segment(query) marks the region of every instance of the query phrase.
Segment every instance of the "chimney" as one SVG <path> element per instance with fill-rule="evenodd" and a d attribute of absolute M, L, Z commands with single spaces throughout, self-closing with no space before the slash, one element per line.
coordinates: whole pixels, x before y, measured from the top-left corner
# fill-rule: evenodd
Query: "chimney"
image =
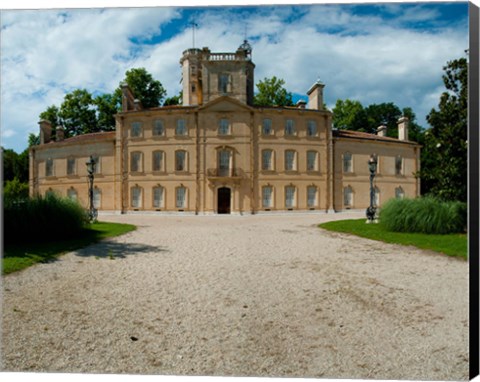
<path fill-rule="evenodd" d="M 383 124 L 381 125 L 377 128 L 377 135 L 380 136 L 385 137 L 387 134 L 387 126 Z"/>
<path fill-rule="evenodd" d="M 307 102 L 301 99 L 299 100 L 298 100 L 296 104 L 297 106 L 297 108 L 303 109 L 307 108 L 306 107 Z"/>
<path fill-rule="evenodd" d="M 43 119 L 45 120 L 40 120 L 38 123 L 40 127 L 40 144 L 50 143 L 52 136 L 52 126 L 50 121 Z"/>
<path fill-rule="evenodd" d="M 135 110 L 134 97 L 133 93 L 130 88 L 126 82 L 122 82 L 121 84 L 122 96 L 122 110 L 123 112 L 131 110 Z"/>
<path fill-rule="evenodd" d="M 403 116 L 397 121 L 398 127 L 398 139 L 408 141 L 408 126 L 409 120 L 407 117 Z"/>
<path fill-rule="evenodd" d="M 56 138 L 55 138 L 57 142 L 65 140 L 64 139 L 65 135 L 65 131 L 63 126 L 57 126 L 56 129 Z"/>
<path fill-rule="evenodd" d="M 137 111 L 142 110 L 143 108 L 140 100 L 138 99 L 134 99 L 134 110 Z"/>
<path fill-rule="evenodd" d="M 323 103 L 323 88 L 326 86 L 318 80 L 317 80 L 315 84 L 312 85 L 312 86 L 307 93 L 308 97 L 309 97 L 308 106 L 309 109 L 320 110 L 324 110 Z"/>

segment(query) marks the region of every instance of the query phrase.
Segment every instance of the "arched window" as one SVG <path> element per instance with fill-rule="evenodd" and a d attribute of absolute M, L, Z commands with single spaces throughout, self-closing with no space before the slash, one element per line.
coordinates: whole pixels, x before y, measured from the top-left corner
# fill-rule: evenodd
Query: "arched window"
<path fill-rule="evenodd" d="M 296 203 L 296 187 L 292 185 L 290 185 L 285 187 L 285 207 L 287 208 L 291 208 L 295 207 Z"/>
<path fill-rule="evenodd" d="M 133 152 L 131 153 L 130 170 L 132 172 L 141 172 L 143 171 L 142 154 L 141 152 Z"/>
<path fill-rule="evenodd" d="M 292 150 L 286 150 L 285 153 L 285 170 L 288 171 L 295 171 L 296 169 L 296 151 Z"/>
<path fill-rule="evenodd" d="M 162 186 L 159 185 L 153 188 L 153 207 L 156 208 L 164 208 L 165 190 Z"/>
<path fill-rule="evenodd" d="M 318 171 L 318 155 L 317 151 L 307 151 L 307 171 Z"/>
<path fill-rule="evenodd" d="M 143 131 L 141 122 L 133 122 L 131 123 L 131 127 L 130 136 L 133 138 L 138 138 L 142 136 Z"/>
<path fill-rule="evenodd" d="M 264 149 L 266 150 L 262 150 L 262 170 L 270 171 L 274 169 L 273 154 L 273 150 L 269 149 Z"/>
<path fill-rule="evenodd" d="M 219 121 L 218 131 L 218 135 L 230 135 L 231 133 L 230 128 L 230 124 L 229 120 L 225 118 L 221 118 Z"/>
<path fill-rule="evenodd" d="M 345 152 L 343 155 L 343 172 L 346 173 L 352 173 L 353 171 L 352 154 L 349 152 Z"/>
<path fill-rule="evenodd" d="M 405 195 L 403 188 L 400 186 L 396 188 L 395 189 L 395 197 L 398 199 L 404 199 Z"/>
<path fill-rule="evenodd" d="M 273 207 L 273 187 L 269 185 L 262 187 L 262 204 L 263 208 L 269 208 Z"/>
<path fill-rule="evenodd" d="M 395 159 L 395 174 L 398 175 L 403 175 L 403 166 L 404 162 L 402 157 L 399 154 Z"/>
<path fill-rule="evenodd" d="M 155 120 L 154 123 L 152 133 L 152 135 L 156 137 L 160 136 L 164 136 L 165 134 L 164 124 L 162 120 Z"/>
<path fill-rule="evenodd" d="M 313 137 L 317 136 L 317 126 L 316 121 L 312 120 L 308 120 L 307 123 L 307 136 L 309 137 Z"/>
<path fill-rule="evenodd" d="M 155 172 L 160 172 L 165 171 L 164 157 L 165 157 L 164 151 L 158 150 L 159 151 L 154 151 L 152 154 L 152 170 Z"/>
<path fill-rule="evenodd" d="M 183 186 L 181 186 L 176 188 L 176 207 L 179 208 L 184 208 L 186 207 L 187 193 L 187 189 Z"/>
<path fill-rule="evenodd" d="M 317 187 L 312 185 L 307 187 L 307 205 L 309 208 L 313 208 L 317 206 Z"/>
<path fill-rule="evenodd" d="M 101 195 L 101 191 L 99 188 L 95 187 L 93 190 L 93 204 L 94 208 L 99 209 L 101 208 L 101 199 L 102 199 Z"/>
<path fill-rule="evenodd" d="M 79 200 L 78 199 L 78 194 L 76 190 L 73 187 L 67 190 L 67 196 L 70 200 L 75 201 Z"/>
<path fill-rule="evenodd" d="M 175 152 L 175 170 L 178 171 L 187 171 L 187 152 L 184 150 L 178 150 L 176 151 Z"/>
<path fill-rule="evenodd" d="M 131 190 L 131 206 L 134 208 L 141 208 L 142 206 L 142 188 L 136 185 L 137 186 L 132 187 Z"/>
<path fill-rule="evenodd" d="M 348 209 L 353 207 L 353 189 L 350 187 L 352 186 L 348 186 L 344 188 L 344 207 Z"/>

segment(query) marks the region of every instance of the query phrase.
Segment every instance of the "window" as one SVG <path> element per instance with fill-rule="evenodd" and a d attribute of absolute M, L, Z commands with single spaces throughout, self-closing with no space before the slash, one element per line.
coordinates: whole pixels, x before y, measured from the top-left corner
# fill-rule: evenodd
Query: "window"
<path fill-rule="evenodd" d="M 155 120 L 154 122 L 152 134 L 154 136 L 163 136 L 165 135 L 165 131 L 163 121 L 161 120 Z"/>
<path fill-rule="evenodd" d="M 267 149 L 262 151 L 262 170 L 273 170 L 273 150 L 269 149 Z"/>
<path fill-rule="evenodd" d="M 76 190 L 72 188 L 69 188 L 67 192 L 67 196 L 70 200 L 75 201 L 77 201 L 78 197 L 78 194 Z"/>
<path fill-rule="evenodd" d="M 395 190 L 395 197 L 398 199 L 404 199 L 405 195 L 403 188 L 399 186 Z"/>
<path fill-rule="evenodd" d="M 295 186 L 288 186 L 286 187 L 285 188 L 285 207 L 288 208 L 293 208 L 295 205 L 295 190 L 296 190 Z"/>
<path fill-rule="evenodd" d="M 179 208 L 185 208 L 186 206 L 186 188 L 182 186 L 176 189 L 176 207 Z"/>
<path fill-rule="evenodd" d="M 187 171 L 186 162 L 186 151 L 182 150 L 179 150 L 175 152 L 175 170 L 178 171 Z"/>
<path fill-rule="evenodd" d="M 288 171 L 292 171 L 296 170 L 296 163 L 295 158 L 296 160 L 296 152 L 293 150 L 286 150 L 285 153 L 285 170 Z"/>
<path fill-rule="evenodd" d="M 95 169 L 94 174 L 100 174 L 101 172 L 101 158 L 97 155 L 92 155 L 93 160 L 95 163 Z"/>
<path fill-rule="evenodd" d="M 265 208 L 271 208 L 273 205 L 273 190 L 272 186 L 264 186 L 262 189 L 262 206 Z"/>
<path fill-rule="evenodd" d="M 156 208 L 163 208 L 164 206 L 164 189 L 162 186 L 158 186 L 153 188 L 153 207 Z"/>
<path fill-rule="evenodd" d="M 272 124 L 272 120 L 268 118 L 264 118 L 266 119 L 263 119 L 262 128 L 262 135 L 272 135 L 273 133 Z"/>
<path fill-rule="evenodd" d="M 346 173 L 351 173 L 353 172 L 352 159 L 352 154 L 348 152 L 345 152 L 343 156 L 343 172 Z"/>
<path fill-rule="evenodd" d="M 403 159 L 399 154 L 395 159 L 395 174 L 398 175 L 403 175 Z"/>
<path fill-rule="evenodd" d="M 308 186 L 307 189 L 307 206 L 310 208 L 316 207 L 317 205 L 317 187 L 315 186 Z"/>
<path fill-rule="evenodd" d="M 351 208 L 353 205 L 353 191 L 351 187 L 349 186 L 348 186 L 344 188 L 344 207 L 347 208 Z"/>
<path fill-rule="evenodd" d="M 308 137 L 312 137 L 317 136 L 317 126 L 315 121 L 313 120 L 308 120 L 307 123 L 307 135 Z"/>
<path fill-rule="evenodd" d="M 230 150 L 222 150 L 218 151 L 218 175 L 221 176 L 229 176 L 230 170 L 231 153 Z"/>
<path fill-rule="evenodd" d="M 317 171 L 318 169 L 318 162 L 317 158 L 318 156 L 316 151 L 307 151 L 307 171 Z"/>
<path fill-rule="evenodd" d="M 131 134 L 130 134 L 132 138 L 137 138 L 142 136 L 142 123 L 140 122 L 132 122 L 131 125 Z"/>
<path fill-rule="evenodd" d="M 230 133 L 230 124 L 228 119 L 223 118 L 219 120 L 218 134 L 221 135 L 229 135 Z"/>
<path fill-rule="evenodd" d="M 294 121 L 291 119 L 287 119 L 285 123 L 285 135 L 288 136 L 294 136 L 296 132 L 295 133 Z"/>
<path fill-rule="evenodd" d="M 227 74 L 219 74 L 218 79 L 218 91 L 221 93 L 225 94 L 229 92 L 231 92 L 231 75 Z"/>
<path fill-rule="evenodd" d="M 177 121 L 175 133 L 178 136 L 185 136 L 187 135 L 187 131 L 186 120 L 184 119 L 178 119 Z"/>
<path fill-rule="evenodd" d="M 95 187 L 93 191 L 93 204 L 94 208 L 99 209 L 101 206 L 101 191 L 99 188 Z"/>
<path fill-rule="evenodd" d="M 156 172 L 164 171 L 164 152 L 162 151 L 155 151 L 153 152 L 152 165 L 152 169 L 155 173 Z"/>
<path fill-rule="evenodd" d="M 142 205 L 142 189 L 138 186 L 136 186 L 131 188 L 131 206 L 134 208 L 140 208 Z"/>
<path fill-rule="evenodd" d="M 132 152 L 131 154 L 131 158 L 130 171 L 133 172 L 141 172 L 142 170 L 142 153 L 140 152 Z"/>
<path fill-rule="evenodd" d="M 48 158 L 46 161 L 46 168 L 45 173 L 47 177 L 52 176 L 54 176 L 54 163 L 52 158 Z"/>
<path fill-rule="evenodd" d="M 76 171 L 76 162 L 75 158 L 67 158 L 67 175 L 75 175 Z"/>

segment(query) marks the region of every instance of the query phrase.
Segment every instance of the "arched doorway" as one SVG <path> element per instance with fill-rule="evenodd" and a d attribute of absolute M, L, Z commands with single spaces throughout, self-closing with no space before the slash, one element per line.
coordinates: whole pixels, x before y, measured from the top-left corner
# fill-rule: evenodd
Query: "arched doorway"
<path fill-rule="evenodd" d="M 231 208 L 231 192 L 230 188 L 224 187 L 222 187 L 218 189 L 217 198 L 217 210 L 218 214 L 230 214 Z"/>

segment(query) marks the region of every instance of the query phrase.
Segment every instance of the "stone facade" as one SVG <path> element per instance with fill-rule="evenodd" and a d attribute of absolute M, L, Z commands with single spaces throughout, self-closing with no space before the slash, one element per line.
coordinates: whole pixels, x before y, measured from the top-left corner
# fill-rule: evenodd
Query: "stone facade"
<path fill-rule="evenodd" d="M 393 197 L 414 197 L 420 195 L 419 182 L 413 175 L 419 168 L 419 145 L 408 140 L 408 119 L 399 120 L 400 139 L 387 138 L 379 128 L 379 135 L 332 130 L 332 113 L 323 107 L 323 83 L 317 82 L 308 91 L 308 105 L 301 101 L 297 107 L 253 107 L 253 84 L 254 66 L 249 45 L 246 41 L 235 53 L 213 53 L 207 48 L 186 50 L 180 60 L 183 78 L 183 105 L 143 109 L 127 85 L 123 86 L 122 112 L 116 114 L 116 132 L 95 133 L 64 139 L 61 129 L 57 129 L 55 142 L 51 140 L 52 130 L 48 121 L 40 121 L 41 144 L 30 149 L 30 191 L 32 195 L 53 192 L 76 199 L 84 206 L 88 205 L 88 188 L 86 163 L 92 154 L 98 162 L 94 194 L 95 205 L 100 211 L 170 213 L 256 213 L 268 211 L 341 211 L 347 209 L 365 209 L 369 204 L 369 184 L 368 159 L 373 152 L 379 156 L 378 174 L 375 180 L 378 206 Z"/>

